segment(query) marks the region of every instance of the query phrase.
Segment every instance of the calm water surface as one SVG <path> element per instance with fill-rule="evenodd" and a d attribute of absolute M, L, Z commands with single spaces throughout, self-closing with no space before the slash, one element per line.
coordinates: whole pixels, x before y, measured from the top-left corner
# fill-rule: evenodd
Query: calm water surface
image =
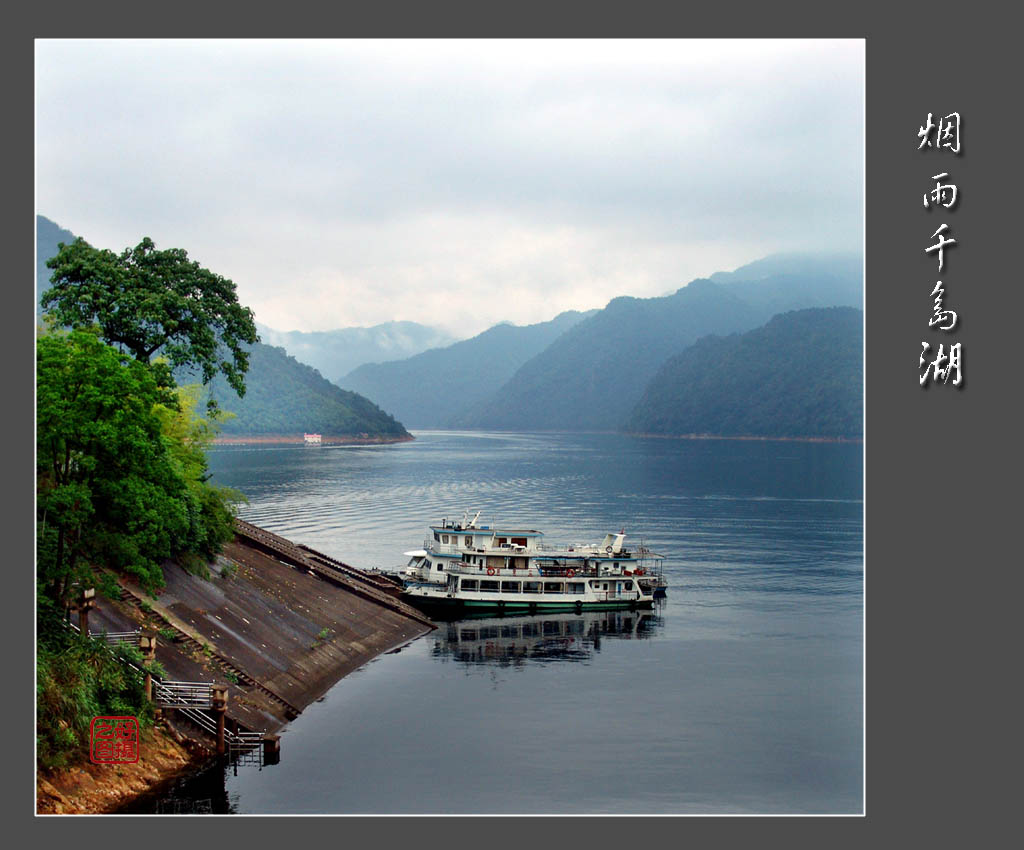
<path fill-rule="evenodd" d="M 863 586 L 862 449 L 856 444 L 666 440 L 618 436 L 418 432 L 415 443 L 362 448 L 302 447 L 223 448 L 210 453 L 214 479 L 248 495 L 242 518 L 361 567 L 397 567 L 405 550 L 421 547 L 427 523 L 481 509 L 481 521 L 515 523 L 543 530 L 549 540 L 592 541 L 618 529 L 667 556 L 668 599 L 652 612 L 493 618 L 452 623 L 372 662 L 343 680 L 285 729 L 279 765 L 214 770 L 148 804 L 162 811 L 204 809 L 249 813 L 577 813 L 861 812 L 862 806 L 862 624 Z"/>

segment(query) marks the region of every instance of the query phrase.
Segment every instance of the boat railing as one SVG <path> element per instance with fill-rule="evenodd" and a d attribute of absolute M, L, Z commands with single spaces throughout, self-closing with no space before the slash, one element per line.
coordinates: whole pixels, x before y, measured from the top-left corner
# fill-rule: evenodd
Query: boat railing
<path fill-rule="evenodd" d="M 539 568 L 521 568 L 489 566 L 461 562 L 447 566 L 446 573 L 453 574 L 479 576 L 486 578 L 523 579 L 538 578 L 536 579 L 556 578 L 620 579 L 633 577 L 640 578 L 660 576 L 660 572 L 643 568 L 636 570 L 614 570 L 592 566 L 585 568 L 562 566 L 555 566 Z"/>
<path fill-rule="evenodd" d="M 468 546 L 459 541 L 446 543 L 435 539 L 429 535 L 424 538 L 423 549 L 443 554 L 457 554 L 463 552 L 469 552 L 482 553 L 486 551 L 492 551 L 510 554 L 516 554 L 531 553 L 545 547 L 534 544 L 526 546 L 514 544 L 509 544 L 478 546 L 474 545 Z"/>
<path fill-rule="evenodd" d="M 529 546 L 506 544 L 499 546 L 467 546 L 460 542 L 448 543 L 434 540 L 430 535 L 424 538 L 423 549 L 440 554 L 459 554 L 467 552 L 477 553 L 494 552 L 510 555 L 544 553 L 556 557 L 595 557 L 639 561 L 656 561 L 663 557 L 648 549 L 640 547 L 609 551 L 593 544 L 553 544 L 539 543 Z"/>

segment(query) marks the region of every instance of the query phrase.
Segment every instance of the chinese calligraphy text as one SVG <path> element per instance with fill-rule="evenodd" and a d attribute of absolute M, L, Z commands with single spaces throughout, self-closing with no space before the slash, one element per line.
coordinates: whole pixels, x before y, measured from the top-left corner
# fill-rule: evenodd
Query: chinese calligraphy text
<path fill-rule="evenodd" d="M 950 384 L 959 389 L 963 384 L 963 352 L 961 343 L 940 343 L 937 352 L 932 357 L 932 344 L 923 340 L 919 360 L 919 386 L 926 387 L 931 383 Z M 918 131 L 918 150 L 948 151 L 956 156 L 961 153 L 961 115 L 953 112 L 935 121 L 931 112 Z M 958 205 L 959 189 L 954 181 L 945 182 L 950 176 L 949 172 L 940 172 L 931 176 L 936 186 L 923 194 L 923 208 L 929 212 L 936 206 L 950 212 Z M 945 308 L 944 300 L 946 291 L 943 281 L 939 279 L 931 290 L 932 312 L 927 327 L 939 332 L 950 332 L 958 325 L 957 312 Z M 946 251 L 958 246 L 958 239 L 953 238 L 949 224 L 943 221 L 931 236 L 934 242 L 924 249 L 925 253 L 934 255 L 941 273 L 944 268 Z"/>

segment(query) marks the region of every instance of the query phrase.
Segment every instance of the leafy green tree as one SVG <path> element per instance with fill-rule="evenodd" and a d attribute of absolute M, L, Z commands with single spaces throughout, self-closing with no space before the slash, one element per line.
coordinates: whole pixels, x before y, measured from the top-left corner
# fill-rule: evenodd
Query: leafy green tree
<path fill-rule="evenodd" d="M 198 369 L 203 383 L 207 384 L 220 372 L 240 398 L 245 392 L 244 376 L 248 368 L 248 351 L 244 346 L 258 341 L 252 311 L 238 303 L 235 283 L 190 261 L 184 249 L 158 250 L 147 236 L 136 246 L 119 254 L 95 248 L 80 237 L 70 244 L 59 243 L 59 252 L 47 262 L 53 284 L 40 301 L 58 325 L 77 328 L 98 324 L 104 340 L 130 353 L 135 359 L 149 364 L 158 354 L 172 371 L 181 368 Z M 170 374 L 163 373 L 164 382 L 171 383 Z M 211 410 L 217 407 L 211 398 Z"/>
<path fill-rule="evenodd" d="M 205 418 L 196 413 L 203 390 L 200 385 L 194 384 L 176 389 L 177 405 L 173 408 L 158 406 L 153 409 L 161 423 L 162 432 L 175 472 L 185 484 L 187 499 L 188 531 L 178 554 L 199 572 L 220 552 L 222 545 L 234 536 L 233 524 L 236 504 L 244 500 L 244 496 L 236 490 L 210 484 L 206 451 L 216 436 L 223 421 L 232 417 L 231 413 L 217 412 Z"/>
<path fill-rule="evenodd" d="M 145 588 L 156 588 L 163 584 L 161 563 L 187 540 L 189 525 L 187 487 L 172 461 L 156 409 L 176 404 L 169 389 L 159 386 L 150 368 L 104 344 L 94 331 L 79 330 L 40 337 L 37 344 L 37 489 L 38 581 L 53 600 L 64 601 L 74 583 L 101 584 L 94 566 L 105 565 L 137 577 Z"/>

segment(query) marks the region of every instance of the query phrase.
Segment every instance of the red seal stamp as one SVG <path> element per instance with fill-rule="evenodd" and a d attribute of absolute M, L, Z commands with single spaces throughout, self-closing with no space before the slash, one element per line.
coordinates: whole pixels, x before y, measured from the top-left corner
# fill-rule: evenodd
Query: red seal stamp
<path fill-rule="evenodd" d="M 93 718 L 90 727 L 90 761 L 99 764 L 118 764 L 139 762 L 139 731 L 137 718 L 133 716 L 98 716 Z"/>

